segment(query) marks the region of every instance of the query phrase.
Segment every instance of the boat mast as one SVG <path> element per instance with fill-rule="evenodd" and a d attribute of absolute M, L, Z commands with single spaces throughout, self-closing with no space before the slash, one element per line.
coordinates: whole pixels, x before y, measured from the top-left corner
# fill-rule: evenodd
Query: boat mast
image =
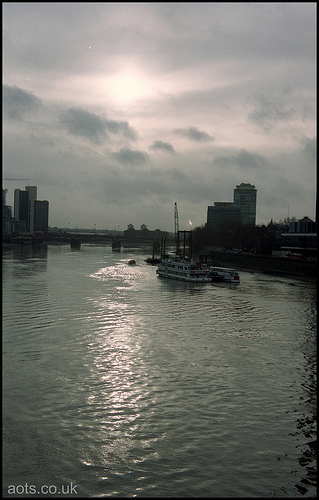
<path fill-rule="evenodd" d="M 175 252 L 177 256 L 180 252 L 179 243 L 179 220 L 178 215 L 177 202 L 175 202 L 174 216 L 175 228 L 175 243 L 176 245 Z"/>

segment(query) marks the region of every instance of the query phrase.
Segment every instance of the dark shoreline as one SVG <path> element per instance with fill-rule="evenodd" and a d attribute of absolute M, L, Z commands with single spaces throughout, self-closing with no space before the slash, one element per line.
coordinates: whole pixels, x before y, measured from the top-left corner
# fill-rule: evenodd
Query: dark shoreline
<path fill-rule="evenodd" d="M 290 258 L 251 254 L 214 251 L 210 251 L 208 255 L 209 262 L 217 266 L 230 267 L 249 271 L 280 276 L 303 278 L 310 279 L 316 281 L 317 279 L 317 261 L 299 260 L 295 260 Z"/>

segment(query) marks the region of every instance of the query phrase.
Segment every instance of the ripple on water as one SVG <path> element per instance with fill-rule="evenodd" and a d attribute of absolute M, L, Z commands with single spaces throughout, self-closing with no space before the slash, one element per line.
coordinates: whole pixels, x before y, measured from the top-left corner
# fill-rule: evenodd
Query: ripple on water
<path fill-rule="evenodd" d="M 4 286 L 5 402 L 5 479 L 13 484 L 23 479 L 43 484 L 72 481 L 79 485 L 80 496 L 282 496 L 311 496 L 314 491 L 309 473 L 314 464 L 308 443 L 314 440 L 313 398 L 315 374 L 313 361 L 315 330 L 313 290 L 259 275 L 241 273 L 241 284 L 236 287 L 190 284 L 158 279 L 154 268 L 144 264 L 144 255 L 113 256 L 107 248 L 85 248 L 76 254 L 62 249 L 48 249 L 47 265 L 29 268 L 26 262 L 15 274 L 13 260 Z M 137 266 L 127 266 L 129 258 L 136 259 Z"/>

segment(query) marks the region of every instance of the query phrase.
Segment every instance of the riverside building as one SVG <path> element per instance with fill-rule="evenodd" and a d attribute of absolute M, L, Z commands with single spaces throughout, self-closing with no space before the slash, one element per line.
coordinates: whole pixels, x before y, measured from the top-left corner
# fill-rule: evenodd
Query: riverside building
<path fill-rule="evenodd" d="M 207 227 L 215 231 L 220 231 L 228 225 L 239 223 L 256 225 L 256 213 L 257 189 L 252 185 L 248 183 L 242 183 L 234 189 L 233 202 L 214 202 L 214 206 L 208 206 L 207 213 Z"/>

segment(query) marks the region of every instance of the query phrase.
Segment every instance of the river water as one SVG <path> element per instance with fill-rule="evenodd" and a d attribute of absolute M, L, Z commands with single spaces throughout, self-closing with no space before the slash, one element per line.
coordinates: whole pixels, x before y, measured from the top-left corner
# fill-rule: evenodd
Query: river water
<path fill-rule="evenodd" d="M 241 282 L 238 286 L 222 283 L 197 284 L 180 282 L 157 277 L 156 268 L 144 262 L 152 250 L 126 249 L 114 254 L 110 246 L 83 245 L 78 251 L 66 245 L 40 247 L 4 247 L 3 252 L 3 430 L 3 497 L 39 496 L 106 497 L 310 497 L 316 496 L 316 316 L 316 283 L 308 281 L 240 271 Z M 136 266 L 128 266 L 129 259 L 135 259 Z"/>

